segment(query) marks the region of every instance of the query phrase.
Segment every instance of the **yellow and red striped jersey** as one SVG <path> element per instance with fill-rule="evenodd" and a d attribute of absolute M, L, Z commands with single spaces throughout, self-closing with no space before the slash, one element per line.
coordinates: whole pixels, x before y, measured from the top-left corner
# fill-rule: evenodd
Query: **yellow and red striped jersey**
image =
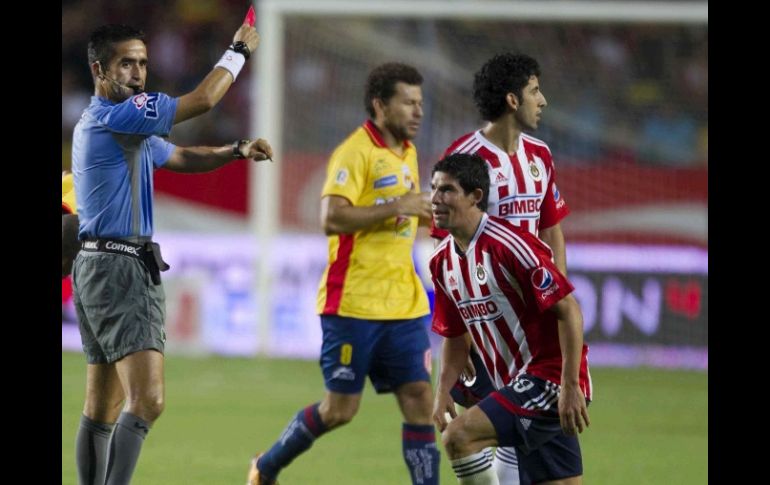
<path fill-rule="evenodd" d="M 317 302 L 317 313 L 376 320 L 390 320 L 414 318 L 429 314 L 429 305 L 424 288 L 415 270 L 412 254 L 418 223 L 418 217 L 397 216 L 352 234 L 333 235 L 328 238 L 329 261 L 320 283 Z M 385 203 L 412 191 L 419 192 L 419 178 L 416 149 L 411 143 L 405 142 L 403 156 L 398 156 L 386 146 L 378 129 L 371 121 L 367 121 L 335 149 L 328 163 L 326 180 L 322 192 L 322 197 L 330 195 L 340 196 L 349 200 L 353 206 L 364 207 Z"/>

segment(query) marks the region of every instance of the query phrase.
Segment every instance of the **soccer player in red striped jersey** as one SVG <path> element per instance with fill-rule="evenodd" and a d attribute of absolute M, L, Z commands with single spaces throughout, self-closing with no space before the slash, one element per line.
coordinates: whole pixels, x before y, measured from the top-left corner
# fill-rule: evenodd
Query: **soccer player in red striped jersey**
<path fill-rule="evenodd" d="M 524 132 L 536 130 L 541 114 L 547 103 L 539 85 L 540 68 L 536 60 L 526 55 L 506 53 L 494 56 L 475 74 L 473 91 L 475 102 L 483 119 L 489 121 L 485 127 L 457 138 L 446 150 L 445 156 L 454 153 L 475 153 L 484 159 L 488 165 L 491 186 L 488 213 L 506 219 L 512 224 L 539 237 L 553 250 L 557 265 L 564 274 L 566 267 L 564 240 L 559 222 L 569 214 L 569 208 L 556 187 L 554 165 L 551 152 L 546 143 Z M 432 237 L 441 239 L 448 234 L 434 225 L 431 230 Z"/>
<path fill-rule="evenodd" d="M 539 85 L 540 68 L 536 60 L 526 55 L 506 53 L 491 57 L 474 76 L 473 96 L 481 117 L 489 122 L 483 128 L 464 135 L 453 142 L 446 150 L 445 156 L 455 153 L 475 153 L 484 159 L 489 167 L 490 186 L 488 214 L 506 219 L 512 224 L 537 236 L 552 249 L 557 267 L 566 276 L 565 244 L 560 222 L 570 211 L 555 184 L 555 169 L 550 149 L 544 142 L 526 133 L 537 129 L 541 114 L 547 103 Z M 471 356 L 462 379 L 455 384 L 453 396 L 458 404 L 467 407 L 490 393 L 493 386 L 484 372 L 475 372 L 481 361 L 475 351 L 471 350 Z M 519 485 L 515 450 L 497 449 L 495 464 L 502 482 Z M 445 238 L 448 233 L 433 224 L 430 234 L 437 239 Z"/>
<path fill-rule="evenodd" d="M 431 257 L 430 270 L 436 293 L 432 329 L 445 338 L 442 348 L 441 369 L 434 407 L 434 420 L 443 434 L 442 439 L 460 484 L 500 484 L 484 448 L 491 446 L 515 447 L 519 453 L 519 468 L 531 483 L 581 483 L 582 461 L 577 436 L 589 423 L 587 408 L 592 393 L 587 361 L 587 347 L 583 342 L 583 322 L 579 305 L 571 294 L 574 288 L 553 262 L 553 252 L 535 236 L 503 219 L 485 214 L 490 187 L 487 166 L 479 156 L 468 154 L 453 154 L 438 162 L 432 172 L 432 206 L 435 225 L 451 233 L 438 246 Z M 496 390 L 458 417 L 450 391 L 469 358 L 465 334 L 469 335 Z M 456 419 L 448 423 L 444 413 Z"/>

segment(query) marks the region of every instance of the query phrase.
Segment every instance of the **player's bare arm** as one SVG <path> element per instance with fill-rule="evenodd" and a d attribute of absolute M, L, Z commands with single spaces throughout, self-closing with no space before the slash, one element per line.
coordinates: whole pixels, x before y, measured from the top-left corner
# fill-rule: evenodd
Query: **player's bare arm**
<path fill-rule="evenodd" d="M 558 318 L 559 341 L 562 355 L 562 378 L 558 406 L 562 429 L 567 435 L 574 435 L 581 432 L 590 424 L 585 397 L 579 385 L 579 374 L 583 341 L 583 319 L 578 303 L 572 295 L 567 295 L 550 309 L 555 312 Z"/>
<path fill-rule="evenodd" d="M 236 142 L 239 146 L 229 145 L 222 147 L 176 147 L 164 167 L 175 172 L 190 173 L 207 172 L 218 168 L 236 159 L 244 158 L 259 161 L 272 158 L 272 150 L 268 142 L 262 138 L 257 140 Z"/>
<path fill-rule="evenodd" d="M 544 242 L 552 249 L 554 256 L 554 261 L 557 267 L 563 275 L 567 276 L 566 267 L 566 254 L 565 241 L 560 222 L 554 225 L 546 228 L 541 228 L 539 232 L 539 237 Z"/>
<path fill-rule="evenodd" d="M 217 65 L 193 91 L 180 97 L 178 103 L 174 121 L 174 125 L 207 112 L 217 104 L 235 81 L 235 75 L 227 69 Z M 248 48 L 249 53 L 254 52 L 259 42 L 259 36 L 254 27 L 243 24 L 236 32 L 233 38 L 233 43 L 244 42 Z M 241 56 L 241 54 L 233 53 L 232 56 Z"/>
<path fill-rule="evenodd" d="M 441 360 L 441 371 L 435 397 L 433 419 L 440 431 L 444 431 L 448 423 L 444 414 L 447 413 L 453 418 L 457 417 L 453 399 L 450 394 L 450 391 L 459 377 L 465 366 L 468 360 L 469 349 L 466 340 L 465 334 L 452 338 L 444 338 L 442 345 Z"/>
<path fill-rule="evenodd" d="M 364 207 L 353 206 L 347 198 L 333 195 L 324 196 L 321 201 L 321 223 L 326 235 L 341 234 L 349 234 L 370 227 L 387 219 L 399 215 L 425 217 L 432 217 L 430 210 L 429 194 L 419 194 L 410 192 L 388 203 Z"/>

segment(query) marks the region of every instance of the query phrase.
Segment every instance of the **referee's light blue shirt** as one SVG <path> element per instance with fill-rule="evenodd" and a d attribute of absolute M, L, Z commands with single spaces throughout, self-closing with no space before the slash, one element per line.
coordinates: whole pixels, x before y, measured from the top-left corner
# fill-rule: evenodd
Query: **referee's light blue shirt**
<path fill-rule="evenodd" d="M 172 127 L 178 100 L 161 93 L 140 93 L 119 104 L 94 95 L 74 129 L 72 152 L 72 165 L 79 220 L 79 238 L 124 238 L 136 236 L 152 237 L 153 232 L 153 170 L 165 164 L 176 146 L 159 137 L 168 135 Z"/>

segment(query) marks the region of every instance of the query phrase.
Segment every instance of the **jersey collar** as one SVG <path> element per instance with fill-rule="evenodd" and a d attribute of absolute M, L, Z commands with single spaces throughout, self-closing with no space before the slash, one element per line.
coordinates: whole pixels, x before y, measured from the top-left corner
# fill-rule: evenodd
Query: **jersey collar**
<path fill-rule="evenodd" d="M 370 120 L 366 120 L 362 126 L 369 136 L 375 145 L 381 148 L 389 149 L 385 142 L 381 132 L 374 122 Z M 406 150 L 412 145 L 407 139 L 403 142 L 403 146 Z"/>
<path fill-rule="evenodd" d="M 452 245 L 455 252 L 458 256 L 463 257 L 472 251 L 477 241 L 483 232 L 489 217 L 487 213 L 483 211 L 482 217 L 476 230 L 465 251 L 466 252 L 461 251 L 453 237 L 452 238 Z"/>

